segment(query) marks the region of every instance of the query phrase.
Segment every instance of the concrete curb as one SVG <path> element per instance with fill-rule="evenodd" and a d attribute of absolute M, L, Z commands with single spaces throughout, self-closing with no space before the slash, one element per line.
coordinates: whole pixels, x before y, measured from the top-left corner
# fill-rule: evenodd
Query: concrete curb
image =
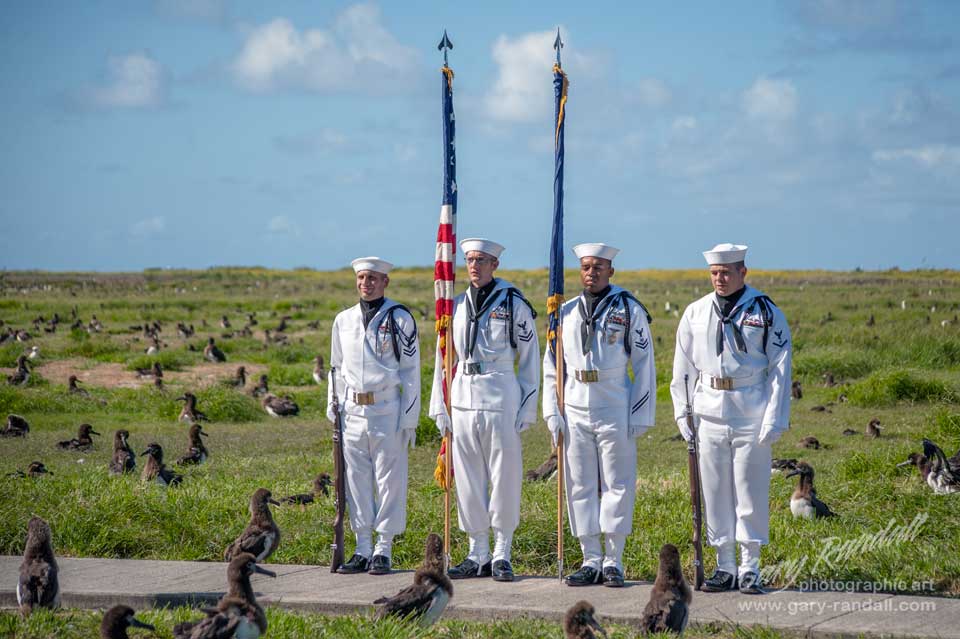
<path fill-rule="evenodd" d="M 960 599 L 880 594 L 782 591 L 760 596 L 748 596 L 737 593 L 695 594 L 690 613 L 690 624 L 758 625 L 808 637 L 881 637 L 960 638 Z M 199 606 L 214 603 L 225 591 L 226 564 L 208 562 L 59 558 L 62 604 L 68 608 L 106 608 L 122 602 L 137 609 L 181 605 Z M 488 579 L 454 581 L 454 598 L 444 616 L 451 618 L 491 621 L 524 617 L 561 621 L 566 610 L 579 599 L 589 599 L 596 607 L 601 620 L 638 626 L 652 584 L 629 581 L 622 590 L 599 587 L 571 588 L 550 577 L 521 577 L 513 583 L 498 583 Z M 411 582 L 410 571 L 383 576 L 331 574 L 326 566 L 269 565 L 278 575 L 277 580 L 256 576 L 253 585 L 262 604 L 334 615 L 369 614 L 377 597 L 393 594 Z M 20 557 L 0 556 L 0 608 L 16 607 L 15 591 Z"/>

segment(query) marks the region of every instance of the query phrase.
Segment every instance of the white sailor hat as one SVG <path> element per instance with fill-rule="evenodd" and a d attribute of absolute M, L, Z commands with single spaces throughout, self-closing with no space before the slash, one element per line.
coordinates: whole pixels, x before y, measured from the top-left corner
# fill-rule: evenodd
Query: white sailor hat
<path fill-rule="evenodd" d="M 722 243 L 717 245 L 708 251 L 704 251 L 703 255 L 708 265 L 713 265 L 730 264 L 744 261 L 748 246 L 728 243 Z"/>
<path fill-rule="evenodd" d="M 362 271 L 372 271 L 384 274 L 388 274 L 393 267 L 392 264 L 378 257 L 372 256 L 355 258 L 351 263 L 356 274 Z"/>
<path fill-rule="evenodd" d="M 616 248 L 603 243 L 582 243 L 573 247 L 573 251 L 578 259 L 582 259 L 586 257 L 595 257 L 612 261 L 616 255 L 621 251 Z"/>
<path fill-rule="evenodd" d="M 495 258 L 499 258 L 500 254 L 505 250 L 504 246 L 490 240 L 481 238 L 468 238 L 460 241 L 460 247 L 464 254 L 473 251 L 479 251 L 490 255 Z"/>

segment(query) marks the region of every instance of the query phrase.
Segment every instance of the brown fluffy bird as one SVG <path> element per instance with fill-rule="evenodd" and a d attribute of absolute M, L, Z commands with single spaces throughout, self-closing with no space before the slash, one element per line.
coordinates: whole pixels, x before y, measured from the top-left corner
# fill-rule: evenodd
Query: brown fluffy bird
<path fill-rule="evenodd" d="M 127 430 L 118 430 L 114 432 L 113 447 L 113 453 L 109 467 L 109 471 L 111 475 L 119 475 L 134 472 L 136 463 L 136 455 L 128 443 L 129 433 Z"/>
<path fill-rule="evenodd" d="M 226 362 L 226 356 L 216 345 L 213 337 L 209 337 L 208 342 L 203 351 L 204 358 L 213 363 L 221 363 Z"/>
<path fill-rule="evenodd" d="M 19 570 L 19 579 L 16 592 L 21 614 L 26 617 L 36 607 L 54 608 L 60 606 L 60 594 L 57 563 L 53 552 L 51 531 L 47 522 L 35 516 L 29 520 L 23 561 Z"/>
<path fill-rule="evenodd" d="M 163 451 L 161 445 L 155 442 L 148 445 L 148 448 L 140 456 L 148 456 L 141 475 L 141 480 L 148 482 L 153 481 L 163 486 L 179 485 L 182 482 L 183 476 L 168 470 L 163 462 Z"/>
<path fill-rule="evenodd" d="M 685 581 L 681 570 L 679 550 L 673 544 L 664 544 L 660 550 L 658 571 L 649 600 L 644 610 L 641 628 L 647 632 L 671 632 L 682 633 L 687 623 L 692 594 L 690 587 Z"/>
<path fill-rule="evenodd" d="M 268 378 L 266 374 L 261 374 L 257 384 L 249 393 L 254 397 L 260 397 L 265 395 L 269 393 L 268 384 Z"/>
<path fill-rule="evenodd" d="M 273 499 L 270 491 L 264 488 L 259 488 L 252 495 L 249 502 L 250 521 L 242 533 L 225 551 L 225 559 L 228 561 L 241 553 L 250 553 L 258 561 L 264 561 L 273 553 L 280 543 L 280 531 L 272 516 L 269 505 L 281 505 Z"/>
<path fill-rule="evenodd" d="M 14 414 L 9 414 L 7 419 L 6 426 L 0 433 L 0 437 L 25 437 L 30 430 L 28 422 L 21 416 Z"/>
<path fill-rule="evenodd" d="M 801 461 L 796 464 L 795 468 L 785 476 L 789 477 L 799 475 L 798 487 L 791 496 L 790 507 L 794 517 L 803 517 L 809 519 L 831 517 L 836 516 L 825 503 L 818 499 L 813 485 L 814 479 L 814 468 L 806 462 Z"/>
<path fill-rule="evenodd" d="M 44 474 L 54 475 L 54 473 L 46 468 L 43 462 L 37 461 L 33 461 L 28 466 L 26 471 L 18 470 L 7 474 L 7 477 L 24 478 L 36 478 Z"/>
<path fill-rule="evenodd" d="M 196 423 L 202 421 L 210 421 L 204 413 L 197 409 L 197 397 L 193 394 L 189 392 L 185 392 L 182 396 L 176 398 L 176 400 L 185 402 L 183 407 L 178 417 L 178 421 L 185 421 L 189 423 Z"/>
<path fill-rule="evenodd" d="M 879 438 L 881 435 L 881 424 L 878 418 L 871 419 L 866 428 L 865 435 L 871 438 Z"/>
<path fill-rule="evenodd" d="M 326 373 L 324 365 L 324 359 L 322 355 L 317 355 L 314 359 L 315 364 L 312 375 L 314 380 L 317 384 L 322 384 L 326 377 Z"/>
<path fill-rule="evenodd" d="M 258 566 L 254 557 L 248 553 L 240 553 L 230 561 L 227 572 L 228 584 L 228 593 L 220 599 L 215 609 L 205 609 L 207 617 L 196 622 L 184 622 L 176 625 L 173 629 L 174 639 L 226 639 L 231 637 L 255 639 L 267 631 L 267 618 L 262 608 L 257 602 L 249 578 L 254 572 L 276 578 L 276 573 Z"/>
<path fill-rule="evenodd" d="M 228 386 L 242 389 L 246 383 L 246 371 L 245 366 L 239 366 L 234 377 L 224 380 L 224 383 Z"/>
<path fill-rule="evenodd" d="M 76 394 L 80 395 L 84 397 L 90 397 L 90 393 L 85 389 L 79 387 L 80 381 L 76 375 L 71 375 L 68 379 L 68 392 L 72 394 Z"/>
<path fill-rule="evenodd" d="M 128 606 L 124 605 L 116 605 L 109 609 L 105 614 L 100 627 L 100 635 L 101 639 L 130 639 L 126 629 L 132 627 L 141 628 L 156 631 L 155 627 L 151 625 L 136 619 L 134 610 Z"/>
<path fill-rule="evenodd" d="M 101 436 L 98 432 L 93 429 L 92 425 L 87 423 L 79 424 L 77 437 L 73 439 L 58 442 L 57 446 L 61 449 L 79 451 L 86 451 L 93 447 L 93 441 L 91 435 Z"/>
<path fill-rule="evenodd" d="M 529 481 L 537 481 L 546 480 L 553 476 L 558 467 L 557 454 L 555 449 L 546 460 L 535 469 L 527 471 L 525 478 Z"/>
<path fill-rule="evenodd" d="M 411 617 L 417 619 L 421 627 L 428 627 L 439 619 L 453 595 L 452 583 L 443 569 L 443 558 L 442 541 L 436 533 L 431 533 L 427 539 L 423 565 L 415 572 L 414 583 L 392 597 L 381 597 L 373 602 L 378 605 L 376 618 L 381 619 L 391 615 L 400 618 Z"/>
<path fill-rule="evenodd" d="M 798 400 L 802 399 L 802 395 L 803 397 L 801 382 L 797 380 L 792 382 L 791 394 L 792 398 Z"/>
<path fill-rule="evenodd" d="M 303 505 L 313 503 L 319 495 L 329 496 L 329 488 L 332 484 L 331 476 L 327 473 L 321 473 L 318 477 L 314 479 L 312 487 L 312 493 L 296 494 L 280 498 L 279 501 L 282 504 L 295 505 Z"/>
<path fill-rule="evenodd" d="M 805 448 L 818 450 L 822 447 L 819 441 L 816 437 L 810 436 L 806 436 L 799 441 L 798 445 Z"/>
<path fill-rule="evenodd" d="M 150 368 L 140 369 L 136 369 L 136 373 L 138 377 L 146 377 L 163 378 L 163 373 L 162 368 L 159 362 L 154 362 Z"/>
<path fill-rule="evenodd" d="M 581 600 L 573 605 L 566 613 L 564 620 L 565 639 L 596 639 L 597 635 L 594 631 L 599 632 L 602 636 L 607 637 L 606 632 L 598 622 L 595 617 L 595 609 L 592 604 L 584 600 Z"/>
<path fill-rule="evenodd" d="M 202 440 L 202 437 L 208 437 L 207 433 L 202 430 L 201 424 L 196 423 L 191 426 L 189 433 L 189 444 L 185 455 L 179 458 L 176 462 L 177 465 L 198 465 L 203 463 L 207 460 L 209 453 Z"/>
<path fill-rule="evenodd" d="M 273 417 L 286 417 L 299 415 L 299 407 L 293 399 L 286 397 L 279 397 L 268 393 L 262 398 L 261 403 L 266 412 Z"/>
<path fill-rule="evenodd" d="M 960 492 L 960 470 L 951 465 L 952 460 L 947 458 L 940 447 L 926 437 L 923 441 L 923 456 L 927 461 L 927 467 L 924 477 L 928 485 L 937 494 L 947 494 Z M 924 473 L 922 466 L 920 471 Z"/>
<path fill-rule="evenodd" d="M 27 358 L 21 354 L 16 361 L 16 369 L 13 374 L 7 377 L 8 384 L 12 385 L 21 386 L 26 385 L 30 376 L 30 370 L 27 364 Z"/>

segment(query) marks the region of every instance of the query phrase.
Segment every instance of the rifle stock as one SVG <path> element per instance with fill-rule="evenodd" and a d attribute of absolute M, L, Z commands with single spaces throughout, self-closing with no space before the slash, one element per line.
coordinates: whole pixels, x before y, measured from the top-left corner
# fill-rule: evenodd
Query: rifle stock
<path fill-rule="evenodd" d="M 345 462 L 342 445 L 343 439 L 343 421 L 336 388 L 336 368 L 331 366 L 329 383 L 331 384 L 333 409 L 335 419 L 333 431 L 333 451 L 335 470 L 334 492 L 335 496 L 334 541 L 331 545 L 332 553 L 331 572 L 335 573 L 344 561 L 344 539 L 345 497 Z"/>
<path fill-rule="evenodd" d="M 688 381 L 688 375 L 684 376 L 686 400 L 686 423 L 693 436 L 691 441 L 687 442 L 688 454 L 688 470 L 690 481 L 690 494 L 692 510 L 693 528 L 692 540 L 695 554 L 694 562 L 695 576 L 695 589 L 700 591 L 704 580 L 703 554 L 702 543 L 702 515 L 701 484 L 699 468 L 699 454 L 696 428 L 689 396 Z"/>

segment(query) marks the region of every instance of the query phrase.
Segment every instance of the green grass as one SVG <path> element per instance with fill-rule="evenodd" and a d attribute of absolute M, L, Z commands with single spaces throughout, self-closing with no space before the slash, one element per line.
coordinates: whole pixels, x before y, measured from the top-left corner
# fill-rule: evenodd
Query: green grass
<path fill-rule="evenodd" d="M 267 607 L 268 635 L 272 639 L 301 639 L 306 636 L 321 639 L 440 639 L 555 639 L 564 635 L 560 620 L 521 619 L 493 622 L 442 620 L 426 630 L 413 623 L 391 619 L 373 621 L 371 614 L 335 617 L 309 613 L 297 613 Z M 98 635 L 102 612 L 76 610 L 56 612 L 40 609 L 25 620 L 19 618 L 14 612 L 0 611 L 0 636 L 16 639 L 87 639 Z M 194 620 L 203 615 L 187 607 L 170 609 L 137 611 L 136 618 L 157 627 L 156 633 L 139 629 L 129 629 L 130 637 L 153 637 L 172 639 L 172 626 L 183 621 Z M 709 637 L 719 639 L 776 639 L 792 635 L 760 628 L 738 627 L 731 624 L 711 624 L 705 626 L 688 628 L 684 636 L 696 639 Z M 603 621 L 602 613 L 598 611 L 598 617 L 610 639 L 632 639 L 644 636 L 629 626 L 610 624 Z"/>
<path fill-rule="evenodd" d="M 34 481 L 7 481 L 0 495 L 0 553 L 21 554 L 26 521 L 35 513 L 50 521 L 59 555 L 214 560 L 245 525 L 249 493 L 263 485 L 279 496 L 306 490 L 318 472 L 332 472 L 331 428 L 325 417 L 326 384 L 315 385 L 311 377 L 313 356 L 329 356 L 329 330 L 336 312 L 355 303 L 352 274 L 241 268 L 200 271 L 151 271 L 136 274 L 6 273 L 0 291 L 0 320 L 32 331 L 31 319 L 59 313 L 64 322 L 57 333 L 34 339 L 41 348 L 38 372 L 27 389 L 0 385 L 0 417 L 11 412 L 26 416 L 33 428 L 27 440 L 2 440 L 0 472 L 9 472 L 39 458 L 57 474 Z M 960 323 L 949 323 L 960 308 L 960 274 L 949 272 L 879 273 L 751 272 L 751 282 L 772 296 L 790 319 L 794 340 L 795 377 L 804 384 L 805 396 L 792 407 L 792 428 L 774 447 L 774 456 L 804 458 L 816 467 L 818 494 L 841 516 L 826 521 L 796 521 L 788 510 L 794 481 L 774 476 L 771 487 L 771 545 L 763 549 L 764 566 L 803 565 L 798 578 L 932 580 L 939 593 L 960 596 L 960 496 L 934 496 L 914 470 L 895 467 L 928 436 L 952 455 L 960 446 Z M 639 296 L 654 315 L 653 332 L 659 391 L 656 426 L 638 442 L 639 484 L 633 530 L 624 553 L 628 579 L 653 579 L 659 546 L 668 542 L 679 546 L 688 576 L 693 574 L 685 446 L 667 439 L 676 432 L 665 389 L 671 374 L 677 316 L 664 310 L 665 301 L 679 308 L 709 291 L 705 272 L 697 271 L 617 272 L 616 281 Z M 420 327 L 424 399 L 416 449 L 411 451 L 407 533 L 395 542 L 395 563 L 402 569 L 416 566 L 426 533 L 442 530 L 442 493 L 432 482 L 438 437 L 426 413 L 436 344 L 432 323 L 432 282 L 428 269 L 397 269 L 387 293 L 412 308 Z M 209 415 L 211 462 L 186 472 L 182 487 L 168 491 L 140 484 L 139 477 L 110 478 L 107 473 L 112 431 L 125 427 L 138 453 L 154 440 L 163 445 L 169 462 L 184 453 L 187 427 L 175 422 L 181 404 L 173 399 L 187 389 L 198 394 L 200 409 Z M 183 377 L 204 360 L 196 348 L 212 336 L 229 357 L 214 376 L 226 379 L 242 362 L 265 368 L 273 391 L 291 395 L 301 407 L 301 416 L 287 420 L 270 419 L 250 395 L 215 383 L 195 387 Z M 524 574 L 554 574 L 556 504 L 554 484 L 524 484 L 521 523 L 514 540 L 514 568 Z M 276 508 L 284 539 L 272 562 L 321 564 L 328 562 L 333 506 L 329 499 L 308 509 Z M 169 372 L 166 391 L 87 385 L 93 400 L 68 394 L 64 372 L 42 367 L 70 357 L 82 376 L 110 362 L 121 364 L 123 384 L 136 381 L 132 370 L 159 360 Z M 872 549 L 829 565 L 815 563 L 829 537 L 844 541 L 884 530 L 891 518 L 906 525 L 919 513 L 929 517 L 913 542 Z M 546 272 L 505 272 L 539 308 L 542 345 Z M 91 452 L 77 455 L 55 449 L 56 441 L 73 437 L 80 422 L 89 422 L 104 435 Z M 542 422 L 523 435 L 524 469 L 537 466 L 548 455 L 549 439 Z M 146 358 L 143 335 L 126 327 L 158 319 L 166 346 L 156 358 Z M 219 316 L 227 315 L 238 330 L 249 311 L 257 315 L 254 338 L 223 337 Z M 101 335 L 67 330 L 73 305 L 85 322 L 94 312 L 106 327 Z M 288 346 L 264 345 L 263 328 L 275 329 L 283 315 L 291 315 Z M 840 436 L 845 427 L 861 432 L 873 416 L 885 426 L 880 440 Z M 0 345 L 0 365 L 10 366 L 29 344 Z M 454 560 L 465 555 L 466 542 L 453 517 Z M 579 564 L 579 546 L 567 533 L 565 565 Z M 818 451 L 797 448 L 800 438 L 813 434 L 826 446 Z M 198 333 L 186 341 L 176 336 L 176 321 L 194 325 Z M 829 371 L 837 378 L 838 387 L 823 388 L 822 375 Z M 829 404 L 830 413 L 811 412 L 814 404 Z M 570 271 L 566 290 L 578 290 Z M 707 570 L 713 568 L 713 553 L 707 550 Z M 850 402 L 836 402 L 843 391 Z M 319 320 L 319 331 L 306 323 Z"/>

